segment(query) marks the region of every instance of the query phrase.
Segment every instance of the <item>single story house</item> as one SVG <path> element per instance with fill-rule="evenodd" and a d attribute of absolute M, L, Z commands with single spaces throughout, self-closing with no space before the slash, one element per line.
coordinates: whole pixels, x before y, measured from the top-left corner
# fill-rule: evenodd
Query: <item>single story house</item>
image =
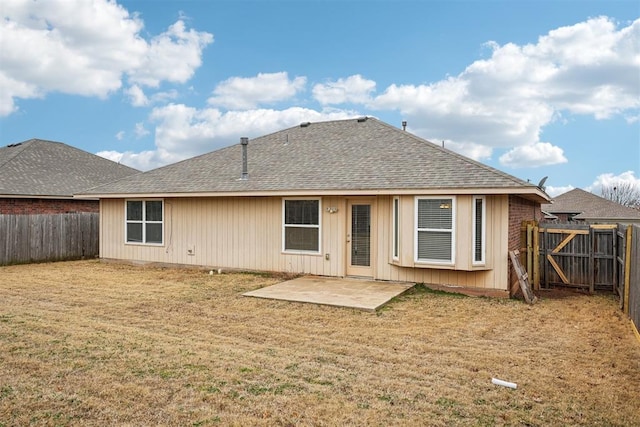
<path fill-rule="evenodd" d="M 297 273 L 327 276 L 359 276 L 382 280 L 405 281 L 481 288 L 508 292 L 510 271 L 507 251 L 520 247 L 520 222 L 541 218 L 540 204 L 550 198 L 536 186 L 434 144 L 374 118 L 364 117 L 356 119 L 302 124 L 229 147 L 137 175 L 76 195 L 100 199 L 100 258 L 107 259 Z"/>
<path fill-rule="evenodd" d="M 543 204 L 541 208 L 543 212 L 545 222 L 565 222 L 588 223 L 609 223 L 640 224 L 640 210 L 625 206 L 581 189 L 576 188 L 553 198 L 553 203 Z"/>
<path fill-rule="evenodd" d="M 81 200 L 72 198 L 74 194 L 140 172 L 134 169 L 62 143 L 37 139 L 32 139 L 27 141 L 12 144 L 0 148 L 0 214 L 50 214 L 80 212 L 99 212 L 98 198 Z"/>

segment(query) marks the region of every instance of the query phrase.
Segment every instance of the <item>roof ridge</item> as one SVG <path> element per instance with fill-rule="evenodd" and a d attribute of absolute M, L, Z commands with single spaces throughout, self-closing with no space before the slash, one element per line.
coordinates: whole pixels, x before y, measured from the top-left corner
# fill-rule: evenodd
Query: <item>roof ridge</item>
<path fill-rule="evenodd" d="M 287 128 L 271 132 L 267 134 L 261 135 L 252 139 L 263 139 L 268 140 L 270 136 L 278 134 L 287 132 L 297 128 L 304 127 L 321 124 L 326 124 L 342 122 L 346 122 L 356 120 L 363 118 L 366 120 L 373 118 L 372 116 L 366 116 L 358 115 L 353 117 L 344 119 L 323 120 L 314 122 L 312 121 L 303 121 L 296 125 L 291 126 Z M 304 124 L 307 126 L 302 126 Z"/>
<path fill-rule="evenodd" d="M 7 150 L 16 148 L 21 146 L 23 148 L 18 148 L 12 155 L 8 155 L 4 162 L 0 163 L 0 167 L 1 167 L 12 161 L 30 147 L 32 142 L 37 141 L 37 138 L 28 140 L 16 143 L 10 144 L 4 147 L 1 147 L 0 149 Z"/>

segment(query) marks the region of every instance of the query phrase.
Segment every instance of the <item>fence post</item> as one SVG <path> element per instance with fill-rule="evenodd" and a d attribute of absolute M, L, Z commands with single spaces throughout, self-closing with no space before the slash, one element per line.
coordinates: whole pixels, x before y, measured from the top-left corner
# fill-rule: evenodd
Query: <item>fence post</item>
<path fill-rule="evenodd" d="M 593 294 L 595 290 L 595 268 L 594 253 L 596 241 L 595 232 L 594 228 L 590 226 L 589 229 L 588 239 L 589 255 L 588 267 L 589 271 L 589 294 Z"/>
<path fill-rule="evenodd" d="M 533 274 L 533 286 L 534 290 L 540 290 L 540 259 L 539 255 L 540 250 L 539 245 L 539 226 L 537 222 L 533 226 Z"/>
<path fill-rule="evenodd" d="M 531 222 L 527 221 L 526 228 L 526 270 L 530 278 L 533 272 L 532 257 L 532 226 Z"/>
<path fill-rule="evenodd" d="M 548 236 L 547 227 L 545 226 L 543 234 L 543 246 L 544 252 L 543 250 L 544 270 L 543 268 L 544 274 L 544 279 L 545 289 L 549 289 L 549 264 L 546 260 L 548 255 L 549 249 L 547 248 L 548 244 Z"/>
<path fill-rule="evenodd" d="M 628 315 L 629 314 L 629 305 L 630 283 L 631 257 L 631 250 L 632 234 L 633 226 L 629 225 L 627 228 L 626 233 L 625 257 L 624 264 L 624 279 L 623 300 L 623 304 L 622 308 L 624 313 Z"/>

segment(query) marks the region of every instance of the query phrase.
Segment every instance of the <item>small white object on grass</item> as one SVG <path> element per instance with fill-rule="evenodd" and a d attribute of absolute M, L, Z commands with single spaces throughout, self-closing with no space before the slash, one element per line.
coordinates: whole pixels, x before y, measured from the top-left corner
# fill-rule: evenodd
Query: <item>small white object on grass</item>
<path fill-rule="evenodd" d="M 214 274 L 213 270 L 210 270 L 209 273 L 209 275 L 213 275 Z"/>
<path fill-rule="evenodd" d="M 495 378 L 492 378 L 492 383 L 496 385 L 500 385 L 501 386 L 510 388 L 515 389 L 517 388 L 517 384 L 512 382 L 509 382 Z"/>
<path fill-rule="evenodd" d="M 220 267 L 218 270 L 218 274 L 222 274 L 222 270 Z"/>

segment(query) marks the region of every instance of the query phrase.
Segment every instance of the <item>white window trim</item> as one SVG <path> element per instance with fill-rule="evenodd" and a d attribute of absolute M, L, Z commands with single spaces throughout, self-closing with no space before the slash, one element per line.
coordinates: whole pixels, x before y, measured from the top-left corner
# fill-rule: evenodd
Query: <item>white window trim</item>
<path fill-rule="evenodd" d="M 282 233 L 282 252 L 289 254 L 307 254 L 318 255 L 322 253 L 322 199 L 315 197 L 288 197 L 282 199 L 282 219 L 281 223 Z M 285 224 L 285 202 L 288 200 L 318 200 L 318 225 L 298 224 Z M 295 250 L 285 249 L 285 228 L 287 225 L 302 228 L 318 228 L 318 251 Z"/>
<path fill-rule="evenodd" d="M 414 262 L 418 264 L 455 265 L 456 243 L 456 196 L 443 195 L 439 196 L 416 196 L 414 202 L 415 206 L 414 211 Z M 450 230 L 425 228 L 419 229 L 418 226 L 418 211 L 419 201 L 424 199 L 450 199 L 452 204 L 452 227 Z M 447 232 L 451 234 L 451 260 L 447 261 L 428 259 L 418 259 L 418 235 L 420 231 Z"/>
<path fill-rule="evenodd" d="M 472 229 L 472 265 L 485 265 L 486 261 L 486 196 L 474 196 L 472 202 L 473 206 Z M 482 200 L 482 222 L 481 245 L 481 260 L 475 260 L 476 234 L 476 200 Z"/>
<path fill-rule="evenodd" d="M 164 228 L 165 208 L 164 199 L 125 199 L 124 206 L 124 217 L 125 221 L 124 232 L 124 243 L 128 245 L 162 246 L 164 245 L 165 232 Z M 158 201 L 162 202 L 162 221 L 146 221 L 146 201 Z M 145 224 L 162 224 L 162 242 L 158 243 L 146 243 L 146 229 Z M 127 220 L 127 202 L 143 202 L 142 210 L 143 218 L 141 221 L 135 220 Z M 127 234 L 127 223 L 138 223 L 142 224 L 142 242 L 129 242 Z"/>
<path fill-rule="evenodd" d="M 393 197 L 392 202 L 392 259 L 398 262 L 400 253 L 400 223 L 399 219 L 400 215 L 400 201 L 399 197 Z M 397 207 L 397 213 L 396 210 L 396 205 Z"/>

